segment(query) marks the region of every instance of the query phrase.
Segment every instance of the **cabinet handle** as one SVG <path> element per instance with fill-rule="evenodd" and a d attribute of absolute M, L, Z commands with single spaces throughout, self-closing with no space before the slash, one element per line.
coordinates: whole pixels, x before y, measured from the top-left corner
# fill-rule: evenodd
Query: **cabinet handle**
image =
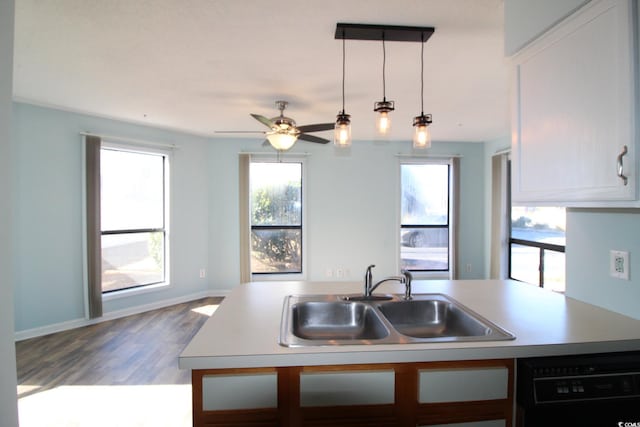
<path fill-rule="evenodd" d="M 617 157 L 617 173 L 618 177 L 622 179 L 625 186 L 626 185 L 628 184 L 628 178 L 627 176 L 623 174 L 623 156 L 624 156 L 628 153 L 628 149 L 626 145 L 624 145 L 622 151 Z"/>

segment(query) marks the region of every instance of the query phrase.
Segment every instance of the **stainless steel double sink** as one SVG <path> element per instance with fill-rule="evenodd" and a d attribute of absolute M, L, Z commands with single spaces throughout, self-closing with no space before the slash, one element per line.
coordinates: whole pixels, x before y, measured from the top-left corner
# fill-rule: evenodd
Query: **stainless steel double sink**
<path fill-rule="evenodd" d="M 439 342 L 486 341 L 515 339 L 514 335 L 498 326 L 446 295 L 445 294 L 414 294 L 412 299 L 404 300 L 401 295 L 375 295 L 368 297 L 353 295 L 292 295 L 285 298 L 283 309 L 279 343 L 284 346 L 293 347 L 306 346 L 400 344 Z"/>

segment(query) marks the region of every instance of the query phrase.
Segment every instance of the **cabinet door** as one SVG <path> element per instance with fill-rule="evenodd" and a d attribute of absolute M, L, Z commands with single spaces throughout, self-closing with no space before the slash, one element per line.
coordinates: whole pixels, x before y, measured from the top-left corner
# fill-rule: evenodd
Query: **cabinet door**
<path fill-rule="evenodd" d="M 386 371 L 355 371 L 301 373 L 300 378 L 300 407 L 327 406 L 365 405 L 388 404 L 394 404 L 394 370 Z"/>
<path fill-rule="evenodd" d="M 514 202 L 576 206 L 597 206 L 601 203 L 628 201 L 636 201 L 635 155 L 636 151 L 635 118 L 635 9 L 630 0 L 599 0 L 588 4 L 514 58 L 512 122 L 512 197 Z M 618 158 L 626 146 L 627 154 L 622 158 L 622 174 L 628 177 L 626 184 L 618 175 Z"/>
<path fill-rule="evenodd" d="M 508 377 L 509 373 L 506 367 L 485 367 L 483 368 L 471 368 L 424 370 L 419 371 L 419 388 L 418 399 L 419 403 L 430 403 L 488 400 L 499 399 L 507 399 L 509 384 Z"/>
<path fill-rule="evenodd" d="M 263 373 L 261 374 L 207 375 L 202 378 L 202 410 L 207 411 L 263 408 L 277 408 L 277 377 L 275 373 Z"/>

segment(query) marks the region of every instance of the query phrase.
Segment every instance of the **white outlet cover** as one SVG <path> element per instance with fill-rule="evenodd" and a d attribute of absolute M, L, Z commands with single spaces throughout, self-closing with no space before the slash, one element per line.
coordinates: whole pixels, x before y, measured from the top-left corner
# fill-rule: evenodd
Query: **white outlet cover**
<path fill-rule="evenodd" d="M 610 253 L 610 276 L 616 278 L 624 280 L 629 280 L 629 254 L 627 251 L 611 250 Z"/>

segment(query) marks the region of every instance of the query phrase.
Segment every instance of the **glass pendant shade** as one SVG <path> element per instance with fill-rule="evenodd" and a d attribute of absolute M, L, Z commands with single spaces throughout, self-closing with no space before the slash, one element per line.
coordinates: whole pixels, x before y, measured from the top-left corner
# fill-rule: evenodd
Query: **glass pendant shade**
<path fill-rule="evenodd" d="M 391 122 L 391 121 L 387 112 L 381 112 L 379 115 L 377 120 L 376 127 L 379 133 L 384 135 L 385 134 L 390 130 Z"/>
<path fill-rule="evenodd" d="M 351 130 L 350 115 L 344 113 L 344 110 L 342 113 L 338 114 L 335 126 L 334 141 L 334 145 L 338 147 L 347 147 L 351 146 Z"/>
<path fill-rule="evenodd" d="M 281 151 L 285 151 L 291 148 L 295 143 L 298 137 L 294 134 L 286 133 L 280 133 L 276 132 L 267 134 L 267 139 L 272 146 L 277 150 Z"/>
<path fill-rule="evenodd" d="M 426 115 L 422 114 L 422 115 L 415 117 L 413 125 L 414 127 L 413 148 L 421 149 L 430 148 L 431 146 L 431 135 L 429 127 L 431 123 L 431 115 Z"/>
<path fill-rule="evenodd" d="M 385 99 L 382 101 L 374 103 L 374 111 L 378 113 L 376 120 L 376 129 L 379 134 L 384 135 L 388 133 L 390 129 L 391 125 L 391 119 L 388 112 L 394 111 L 394 101 L 388 101 Z"/>

